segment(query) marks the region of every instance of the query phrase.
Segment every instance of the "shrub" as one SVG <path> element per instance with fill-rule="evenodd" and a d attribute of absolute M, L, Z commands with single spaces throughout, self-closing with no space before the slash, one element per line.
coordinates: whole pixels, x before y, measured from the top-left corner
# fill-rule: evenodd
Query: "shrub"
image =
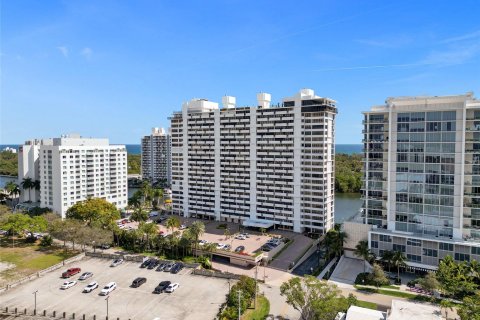
<path fill-rule="evenodd" d="M 52 245 L 53 243 L 53 238 L 49 235 L 47 235 L 43 237 L 40 242 L 40 246 L 47 247 Z"/>

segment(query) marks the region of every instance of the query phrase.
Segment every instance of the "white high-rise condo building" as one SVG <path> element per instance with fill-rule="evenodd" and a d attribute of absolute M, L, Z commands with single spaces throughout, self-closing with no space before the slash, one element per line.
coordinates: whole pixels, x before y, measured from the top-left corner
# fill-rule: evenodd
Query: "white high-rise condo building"
<path fill-rule="evenodd" d="M 380 257 L 385 250 L 401 251 L 405 254 L 411 267 L 417 268 L 434 269 L 438 266 L 439 260 L 450 254 L 457 261 L 480 260 L 480 101 L 475 99 L 472 93 L 463 95 L 435 97 L 408 97 L 388 98 L 385 105 L 373 107 L 370 112 L 364 112 L 364 184 L 363 188 L 364 204 L 363 213 L 365 222 L 376 227 L 369 231 L 368 239 L 371 250 Z"/>
<path fill-rule="evenodd" d="M 64 217 L 66 212 L 72 205 L 89 197 L 96 198 L 103 198 L 115 205 L 120 209 L 127 206 L 127 166 L 126 149 L 124 145 L 110 145 L 108 139 L 83 138 L 76 134 L 73 134 L 51 139 L 38 139 L 27 141 L 20 148 L 18 161 L 19 165 L 19 179 L 20 183 L 24 178 L 40 181 L 40 189 L 35 192 L 24 191 L 21 200 L 26 201 L 39 202 L 40 207 L 47 207 Z"/>
<path fill-rule="evenodd" d="M 248 226 L 268 228 L 272 226 L 281 229 L 322 234 L 334 226 L 334 150 L 336 103 L 333 99 L 317 97 L 311 89 L 303 89 L 293 97 L 284 98 L 282 104 L 271 106 L 271 94 L 261 93 L 257 94 L 258 105 L 253 107 L 237 107 L 235 97 L 227 96 L 222 98 L 223 108 L 219 108 L 218 103 L 202 99 L 194 99 L 184 104 L 181 112 L 174 113 L 171 118 L 173 211 L 177 214 L 226 221 L 238 222 Z"/>
<path fill-rule="evenodd" d="M 171 183 L 171 143 L 170 134 L 167 134 L 163 128 L 153 128 L 151 134 L 142 138 L 141 143 L 141 162 L 142 178 L 149 180 L 154 183 L 159 182 L 163 182 L 169 184 Z"/>

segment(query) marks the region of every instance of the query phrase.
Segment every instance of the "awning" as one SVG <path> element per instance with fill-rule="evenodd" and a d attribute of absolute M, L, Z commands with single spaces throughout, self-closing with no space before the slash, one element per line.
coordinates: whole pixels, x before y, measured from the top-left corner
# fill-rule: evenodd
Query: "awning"
<path fill-rule="evenodd" d="M 252 227 L 264 228 L 267 229 L 274 226 L 275 222 L 270 220 L 254 219 L 245 219 L 247 220 L 243 220 L 242 223 L 243 226 Z"/>

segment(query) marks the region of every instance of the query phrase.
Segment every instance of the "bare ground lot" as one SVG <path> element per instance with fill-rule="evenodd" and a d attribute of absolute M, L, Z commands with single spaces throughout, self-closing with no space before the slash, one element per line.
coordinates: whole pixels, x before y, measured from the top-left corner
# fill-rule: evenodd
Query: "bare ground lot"
<path fill-rule="evenodd" d="M 225 279 L 207 278 L 199 276 L 193 276 L 190 269 L 183 269 L 179 274 L 174 274 L 139 268 L 139 263 L 125 262 L 120 266 L 113 268 L 109 267 L 111 261 L 102 259 L 86 258 L 76 263 L 71 264 L 65 267 L 80 267 L 83 271 L 90 271 L 94 273 L 93 277 L 85 281 L 78 281 L 77 285 L 67 290 L 59 289 L 64 280 L 60 278 L 63 269 L 54 271 L 29 283 L 21 285 L 10 290 L 0 296 L 0 306 L 26 308 L 32 311 L 34 306 L 33 292 L 37 290 L 37 310 L 42 313 L 45 309 L 50 315 L 53 311 L 66 312 L 70 315 L 75 312 L 78 319 L 85 313 L 88 319 L 92 319 L 94 314 L 100 319 L 105 319 L 107 304 L 104 297 L 98 295 L 100 288 L 90 293 L 82 293 L 83 288 L 90 282 L 94 280 L 102 287 L 110 281 L 116 281 L 117 289 L 110 294 L 109 302 L 109 319 L 156 319 L 210 319 L 214 318 L 228 291 L 228 283 Z M 159 282 L 165 280 L 177 282 L 181 285 L 174 293 L 153 294 L 152 292 Z M 130 288 L 131 282 L 139 276 L 147 277 L 147 282 L 138 288 Z M 77 280 L 79 275 L 71 278 Z"/>

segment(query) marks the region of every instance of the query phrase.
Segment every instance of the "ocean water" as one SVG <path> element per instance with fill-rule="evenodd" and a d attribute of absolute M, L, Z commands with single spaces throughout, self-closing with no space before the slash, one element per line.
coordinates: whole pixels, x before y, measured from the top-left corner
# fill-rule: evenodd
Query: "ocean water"
<path fill-rule="evenodd" d="M 345 153 L 347 154 L 362 153 L 362 144 L 336 144 L 335 149 L 336 147 L 336 153 Z M 141 148 L 140 144 L 126 144 L 127 153 L 130 154 L 140 154 L 141 152 Z M 14 148 L 18 149 L 19 145 L 10 145 L 4 144 L 6 145 L 0 145 L 0 150 L 2 150 L 7 147 Z"/>

